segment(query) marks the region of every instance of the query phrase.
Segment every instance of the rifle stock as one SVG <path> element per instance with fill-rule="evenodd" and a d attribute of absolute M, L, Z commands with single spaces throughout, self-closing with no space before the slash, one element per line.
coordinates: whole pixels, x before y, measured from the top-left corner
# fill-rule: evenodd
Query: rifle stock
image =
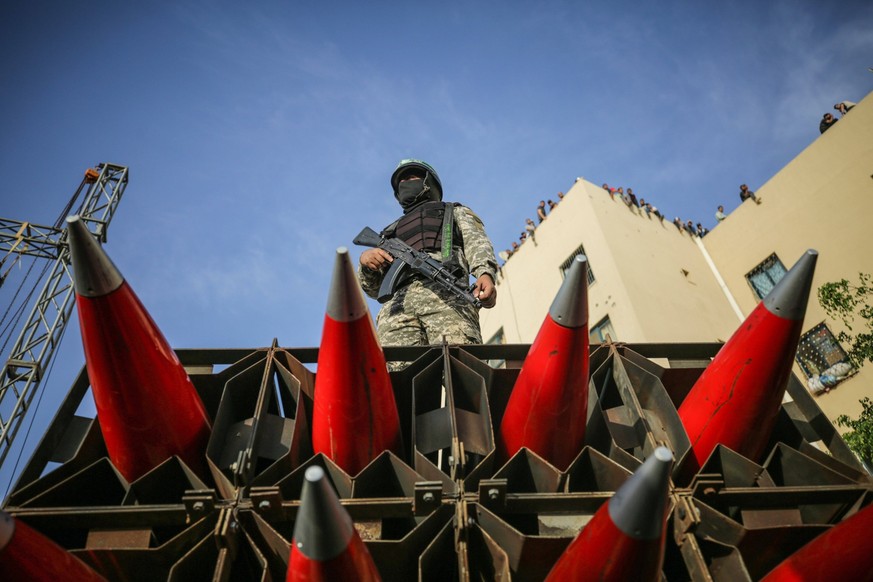
<path fill-rule="evenodd" d="M 379 247 L 383 240 L 381 236 L 369 227 L 365 227 L 353 240 L 353 244 L 360 246 L 374 247 Z"/>

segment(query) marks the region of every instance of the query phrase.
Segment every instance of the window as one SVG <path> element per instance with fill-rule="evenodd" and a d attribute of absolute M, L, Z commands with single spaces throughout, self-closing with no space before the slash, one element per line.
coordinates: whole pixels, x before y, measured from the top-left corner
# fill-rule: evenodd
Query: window
<path fill-rule="evenodd" d="M 589 338 L 591 343 L 615 342 L 617 338 L 615 331 L 610 321 L 608 316 L 606 316 L 596 325 L 591 327 L 589 330 Z"/>
<path fill-rule="evenodd" d="M 506 343 L 504 331 L 503 327 L 500 327 L 496 333 L 485 343 L 488 344 L 497 344 L 501 345 Z"/>
<path fill-rule="evenodd" d="M 569 258 L 562 263 L 560 267 L 562 275 L 565 279 L 567 272 L 571 266 L 574 260 L 577 256 L 585 254 L 583 246 L 581 244 L 570 256 Z M 595 278 L 589 261 L 587 265 L 587 278 L 589 286 L 595 282 Z"/>
<path fill-rule="evenodd" d="M 500 327 L 496 333 L 485 343 L 488 345 L 502 345 L 506 343 L 504 328 Z M 486 360 L 486 364 L 493 368 L 505 368 L 505 359 L 493 359 L 491 360 Z"/>
<path fill-rule="evenodd" d="M 824 391 L 838 384 L 856 371 L 849 361 L 846 353 L 840 345 L 835 337 L 824 323 L 820 323 L 809 331 L 802 335 L 796 357 L 797 361 L 809 379 L 808 386 L 812 392 L 816 393 Z"/>
<path fill-rule="evenodd" d="M 783 264 L 774 252 L 745 276 L 753 289 L 758 299 L 763 299 L 784 276 L 787 272 Z"/>

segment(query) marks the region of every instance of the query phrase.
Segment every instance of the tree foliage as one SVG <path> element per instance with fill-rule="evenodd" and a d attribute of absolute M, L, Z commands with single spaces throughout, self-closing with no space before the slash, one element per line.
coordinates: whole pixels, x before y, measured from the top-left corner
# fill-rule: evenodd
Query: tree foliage
<path fill-rule="evenodd" d="M 845 279 L 835 282 L 826 283 L 818 289 L 819 302 L 828 316 L 843 323 L 846 329 L 839 332 L 838 339 L 844 346 L 848 346 L 848 355 L 853 365 L 859 369 L 866 362 L 873 362 L 873 303 L 873 275 L 859 272 L 859 283 L 854 285 Z"/>
<path fill-rule="evenodd" d="M 840 415 L 835 421 L 837 425 L 851 429 L 851 431 L 844 434 L 843 437 L 850 448 L 869 466 L 873 466 L 873 402 L 869 397 L 865 397 L 860 400 L 863 408 L 862 412 L 858 419 L 852 419 L 847 415 Z"/>
<path fill-rule="evenodd" d="M 843 323 L 846 329 L 838 333 L 838 339 L 844 346 L 848 346 L 848 355 L 853 365 L 858 368 L 869 362 L 873 363 L 873 286 L 873 278 L 872 274 L 859 273 L 858 283 L 854 284 L 844 279 L 822 285 L 818 290 L 819 302 L 829 316 Z M 869 466 L 873 466 L 873 402 L 868 396 L 860 400 L 863 409 L 859 418 L 853 419 L 846 415 L 840 415 L 835 421 L 837 425 L 852 429 L 843 436 L 850 448 Z"/>

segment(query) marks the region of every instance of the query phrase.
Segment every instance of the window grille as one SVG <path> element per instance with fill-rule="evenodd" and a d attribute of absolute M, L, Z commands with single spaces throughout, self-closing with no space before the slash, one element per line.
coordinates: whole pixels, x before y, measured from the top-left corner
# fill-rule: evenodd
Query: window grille
<path fill-rule="evenodd" d="M 504 328 L 501 326 L 498 330 L 486 343 L 488 345 L 502 345 L 506 343 Z M 493 359 L 485 361 L 491 368 L 505 368 L 505 359 Z"/>
<path fill-rule="evenodd" d="M 562 278 L 565 278 L 567 272 L 571 266 L 574 260 L 577 256 L 585 254 L 584 248 L 581 244 L 560 266 Z M 587 281 L 589 286 L 595 282 L 595 278 L 591 268 L 590 259 L 587 264 Z"/>
<path fill-rule="evenodd" d="M 491 345 L 496 344 L 501 345 L 506 343 L 505 339 L 505 335 L 503 327 L 499 327 L 498 331 L 485 343 Z"/>
<path fill-rule="evenodd" d="M 801 336 L 796 358 L 801 367 L 809 378 L 829 372 L 837 364 L 850 364 L 848 356 L 833 334 L 824 323 L 820 323 Z"/>
<path fill-rule="evenodd" d="M 589 339 L 591 343 L 615 342 L 617 338 L 616 333 L 612 325 L 608 316 L 605 316 L 600 322 L 589 329 Z"/>
<path fill-rule="evenodd" d="M 781 261 L 774 252 L 745 276 L 758 299 L 763 299 L 784 276 L 787 271 Z"/>

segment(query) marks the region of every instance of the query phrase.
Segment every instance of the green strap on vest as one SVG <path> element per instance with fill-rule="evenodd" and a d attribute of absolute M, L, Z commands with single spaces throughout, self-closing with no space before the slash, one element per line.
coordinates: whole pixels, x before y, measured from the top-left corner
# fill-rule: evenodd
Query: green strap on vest
<path fill-rule="evenodd" d="M 442 247 L 441 249 L 443 262 L 447 261 L 451 256 L 452 246 L 453 222 L 453 213 L 454 205 L 448 202 L 445 206 L 442 228 Z"/>

